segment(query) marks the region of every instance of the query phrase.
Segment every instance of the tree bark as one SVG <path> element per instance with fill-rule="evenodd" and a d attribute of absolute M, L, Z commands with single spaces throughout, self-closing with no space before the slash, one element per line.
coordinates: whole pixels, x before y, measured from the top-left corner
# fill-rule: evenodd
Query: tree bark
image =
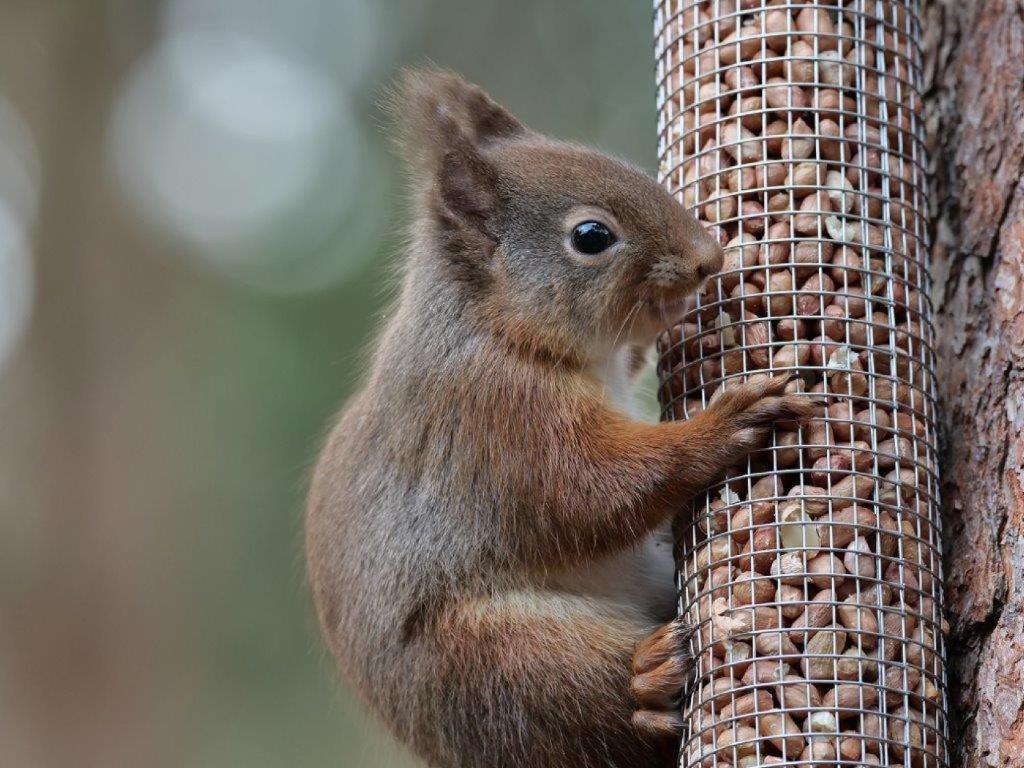
<path fill-rule="evenodd" d="M 951 730 L 955 766 L 1024 766 L 1024 442 L 1021 435 L 1024 424 L 1024 54 L 1024 0 L 934 0 L 927 4 L 923 25 L 927 54 L 929 137 L 934 174 L 932 201 L 939 393 L 943 432 L 943 508 L 947 609 L 952 628 L 948 641 Z"/>

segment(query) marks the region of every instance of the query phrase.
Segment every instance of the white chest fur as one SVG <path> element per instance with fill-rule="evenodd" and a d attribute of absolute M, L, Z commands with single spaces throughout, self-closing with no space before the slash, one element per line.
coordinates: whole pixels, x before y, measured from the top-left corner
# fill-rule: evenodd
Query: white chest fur
<path fill-rule="evenodd" d="M 649 613 L 661 613 L 671 608 L 675 601 L 675 572 L 669 528 L 671 524 L 667 523 L 639 543 L 620 553 L 582 566 L 570 573 L 561 574 L 551 586 L 636 608 Z M 611 407 L 638 419 L 641 415 L 635 401 L 634 352 L 628 344 L 612 350 L 603 360 L 591 365 L 590 374 L 601 384 L 604 400 Z"/>
<path fill-rule="evenodd" d="M 662 616 L 671 611 L 676 602 L 675 570 L 669 528 L 671 524 L 667 523 L 639 543 L 615 555 L 578 567 L 551 580 L 550 587 L 594 598 L 601 601 L 614 603 L 624 608 L 633 609 L 648 616 Z"/>
<path fill-rule="evenodd" d="M 635 378 L 632 374 L 631 368 L 633 357 L 633 351 L 630 345 L 624 344 L 611 350 L 605 357 L 592 363 L 589 369 L 590 375 L 600 383 L 605 401 L 610 406 L 635 418 L 639 418 L 635 400 Z"/>

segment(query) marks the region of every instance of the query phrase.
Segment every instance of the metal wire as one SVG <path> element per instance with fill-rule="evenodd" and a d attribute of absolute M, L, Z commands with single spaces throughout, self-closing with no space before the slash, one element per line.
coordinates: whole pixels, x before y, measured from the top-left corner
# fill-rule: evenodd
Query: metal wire
<path fill-rule="evenodd" d="M 713 394 L 761 371 L 793 371 L 792 389 L 826 396 L 828 412 L 802 428 L 776 428 L 771 444 L 702 498 L 681 528 L 679 563 L 680 612 L 698 627 L 692 642 L 697 674 L 684 693 L 683 766 L 826 765 L 947 766 L 947 735 L 935 417 L 934 352 L 927 242 L 918 0 L 655 0 L 660 180 L 718 236 L 727 252 L 725 269 L 698 294 L 682 321 L 659 338 L 660 396 L 664 419 L 689 418 L 707 407 Z"/>

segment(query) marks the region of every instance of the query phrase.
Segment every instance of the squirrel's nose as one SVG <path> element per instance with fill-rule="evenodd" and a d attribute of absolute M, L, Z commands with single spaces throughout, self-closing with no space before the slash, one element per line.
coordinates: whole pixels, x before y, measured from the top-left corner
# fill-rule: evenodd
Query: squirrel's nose
<path fill-rule="evenodd" d="M 706 278 L 720 271 L 724 262 L 724 253 L 722 247 L 714 240 L 708 238 L 697 247 L 697 269 L 698 273 L 702 279 Z"/>

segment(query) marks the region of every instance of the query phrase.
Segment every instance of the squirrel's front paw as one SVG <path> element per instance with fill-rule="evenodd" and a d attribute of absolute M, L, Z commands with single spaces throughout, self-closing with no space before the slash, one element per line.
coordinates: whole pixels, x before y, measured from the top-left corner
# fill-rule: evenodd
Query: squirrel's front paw
<path fill-rule="evenodd" d="M 822 412 L 825 402 L 821 397 L 795 393 L 786 394 L 784 390 L 793 377 L 784 375 L 778 376 L 758 375 L 743 383 L 731 384 L 713 397 L 709 405 L 708 412 L 719 417 L 727 430 L 727 442 L 739 453 L 745 453 L 763 446 L 766 442 L 773 426 L 777 423 L 791 421 L 802 422 Z"/>
<path fill-rule="evenodd" d="M 692 626 L 681 618 L 664 625 L 638 645 L 633 658 L 633 676 L 630 688 L 638 706 L 631 719 L 635 727 L 650 736 L 667 737 L 681 735 L 684 725 L 679 709 L 679 699 L 682 688 L 692 671 L 693 665 L 688 646 L 693 630 Z"/>

